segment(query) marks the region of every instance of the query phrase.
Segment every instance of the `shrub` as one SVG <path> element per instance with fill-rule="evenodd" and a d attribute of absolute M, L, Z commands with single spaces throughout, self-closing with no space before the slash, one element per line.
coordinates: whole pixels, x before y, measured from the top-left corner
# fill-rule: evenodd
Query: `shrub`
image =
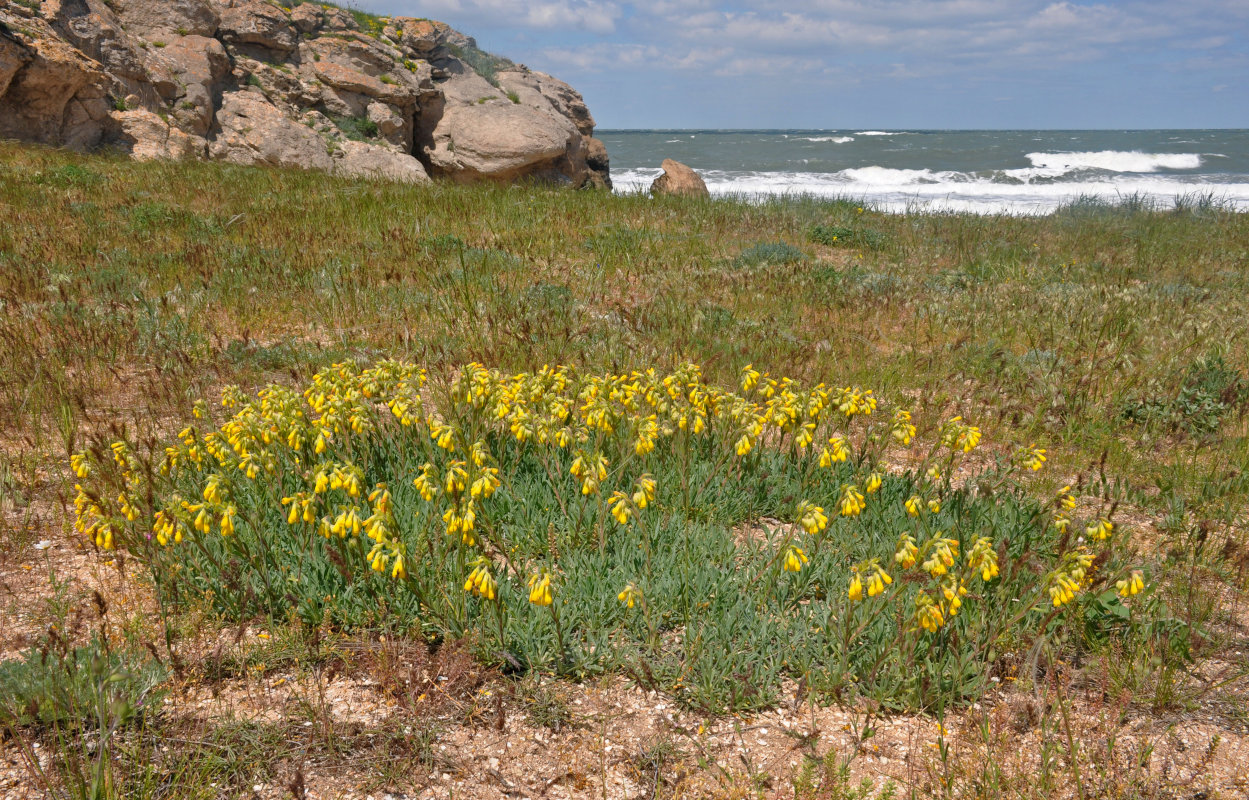
<path fill-rule="evenodd" d="M 1178 391 L 1169 397 L 1160 390 L 1127 402 L 1123 409 L 1123 417 L 1138 424 L 1155 424 L 1172 431 L 1182 431 L 1192 435 L 1203 436 L 1215 433 L 1228 413 L 1242 410 L 1249 402 L 1249 382 L 1240 371 L 1228 365 L 1220 355 L 1212 354 L 1191 363 L 1180 377 Z"/>
<path fill-rule="evenodd" d="M 494 87 L 499 88 L 497 72 L 514 68 L 515 64 L 509 59 L 491 54 L 469 44 L 461 45 L 449 44 L 448 49 L 453 56 L 464 62 L 479 75 Z"/>
<path fill-rule="evenodd" d="M 772 265 L 792 265 L 806 260 L 806 255 L 799 249 L 787 243 L 781 242 L 767 242 L 756 244 L 742 251 L 734 261 L 734 267 L 745 268 Z"/>
<path fill-rule="evenodd" d="M 578 676 L 619 669 L 693 707 L 716 711 L 770 706 L 783 678 L 804 679 L 817 691 L 867 694 L 889 707 L 924 707 L 975 698 L 1006 643 L 1019 647 L 1050 631 L 1053 618 L 1110 588 L 1132 596 L 1144 586 L 1140 575 L 1124 569 L 1110 502 L 1091 512 L 1083 543 L 1069 533 L 1071 496 L 1031 499 L 1014 478 L 1020 470 L 1041 468 L 1045 451 L 1034 449 L 953 480 L 965 454 L 979 447 L 980 431 L 956 417 L 943 424 L 930 450 L 901 475 L 885 470 L 888 448 L 908 449 L 916 432 L 905 409 L 883 410 L 870 390 L 803 385 L 745 369 L 740 394 L 707 384 L 692 364 L 668 374 L 584 375 L 566 367 L 508 376 L 475 364 L 434 380 L 413 364 L 387 361 L 363 370 L 343 364 L 319 372 L 303 392 L 272 385 L 250 401 L 235 387 L 223 393 L 230 417 L 211 424 L 207 404 L 169 446 L 144 453 L 125 440 L 75 455 L 77 528 L 100 549 L 124 547 L 143 560 L 169 598 L 204 598 L 229 618 L 297 618 L 312 626 L 381 628 L 475 641 L 484 660 Z"/>
<path fill-rule="evenodd" d="M 363 141 L 377 138 L 380 133 L 377 123 L 364 116 L 330 116 L 332 120 L 346 138 L 356 141 Z"/>
<path fill-rule="evenodd" d="M 818 224 L 811 227 L 808 232 L 808 239 L 813 242 L 827 246 L 860 247 L 871 249 L 878 249 L 884 245 L 886 240 L 884 234 L 870 229 Z"/>

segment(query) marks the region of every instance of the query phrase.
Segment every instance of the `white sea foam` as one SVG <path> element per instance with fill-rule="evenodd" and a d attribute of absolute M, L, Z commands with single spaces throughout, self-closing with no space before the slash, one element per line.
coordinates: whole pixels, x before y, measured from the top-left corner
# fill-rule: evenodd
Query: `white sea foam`
<path fill-rule="evenodd" d="M 905 132 L 894 132 L 870 130 L 868 131 L 860 131 L 856 132 L 856 135 L 863 136 L 882 136 L 905 135 L 909 135 Z"/>
<path fill-rule="evenodd" d="M 810 196 L 859 200 L 886 211 L 903 212 L 918 209 L 983 213 L 1046 214 L 1077 198 L 1094 197 L 1112 201 L 1131 196 L 1147 199 L 1162 207 L 1170 207 L 1179 196 L 1208 195 L 1236 210 L 1249 211 L 1249 183 L 1218 182 L 1217 175 L 1199 181 L 1187 176 L 1148 176 L 1123 174 L 1082 180 L 1062 180 L 1063 168 L 1036 168 L 976 174 L 967 172 L 897 169 L 872 166 L 829 173 L 700 170 L 712 195 L 761 199 L 773 196 Z M 614 170 L 612 179 L 618 193 L 645 191 L 662 171 L 657 169 Z"/>
<path fill-rule="evenodd" d="M 1090 152 L 1030 153 L 1026 156 L 1035 167 L 1052 170 L 1069 171 L 1081 169 L 1094 169 L 1125 173 L 1149 173 L 1164 169 L 1195 169 L 1201 166 L 1201 156 L 1196 154 L 1174 153 L 1148 153 L 1137 151 L 1107 151 Z"/>
<path fill-rule="evenodd" d="M 830 142 L 839 144 L 854 141 L 854 136 L 823 136 L 821 137 L 798 137 L 800 140 L 814 142 Z"/>

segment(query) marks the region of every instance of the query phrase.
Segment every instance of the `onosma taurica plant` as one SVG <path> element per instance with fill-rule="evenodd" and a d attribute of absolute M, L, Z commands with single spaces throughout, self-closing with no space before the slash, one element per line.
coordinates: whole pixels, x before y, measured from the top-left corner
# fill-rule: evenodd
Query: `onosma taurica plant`
<path fill-rule="evenodd" d="M 892 708 L 967 701 L 981 692 L 995 662 L 1024 651 L 1041 636 L 1060 636 L 1065 616 L 1094 601 L 1132 614 L 1132 598 L 1145 589 L 1143 574 L 1123 561 L 1125 538 L 1108 501 L 1081 511 L 1066 487 L 1055 496 L 1031 497 L 1018 478 L 1044 466 L 1044 449 L 982 457 L 980 430 L 956 416 L 919 438 L 908 409 L 888 406 L 866 388 L 803 384 L 745 368 L 734 390 L 709 384 L 696 366 L 599 376 L 563 366 L 510 375 L 474 363 L 442 376 L 396 360 L 365 368 L 342 364 L 322 370 L 303 391 L 271 385 L 252 399 L 235 387 L 223 392 L 223 422 L 201 401 L 194 421 L 166 446 L 104 441 L 75 457 L 77 529 L 102 550 L 124 548 L 145 563 L 167 608 L 206 603 L 228 618 L 285 620 L 335 629 L 377 629 L 471 640 L 483 659 L 503 666 L 581 676 L 615 670 L 707 710 L 745 709 L 773 704 L 784 678 L 802 680 L 815 691 L 870 696 Z"/>

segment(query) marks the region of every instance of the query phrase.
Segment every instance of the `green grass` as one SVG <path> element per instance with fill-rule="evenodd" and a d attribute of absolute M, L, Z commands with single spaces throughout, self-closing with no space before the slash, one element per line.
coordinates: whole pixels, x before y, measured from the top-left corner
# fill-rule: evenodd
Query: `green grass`
<path fill-rule="evenodd" d="M 1172 419 L 1120 413 L 1143 397 L 1179 398 L 1188 369 L 1201 358 L 1221 357 L 1228 370 L 1245 375 L 1249 220 L 1231 212 L 1099 211 L 1029 218 L 858 213 L 852 204 L 784 199 L 757 204 L 621 197 L 527 189 L 524 203 L 507 187 L 405 187 L 338 180 L 322 175 L 203 164 L 138 164 L 4 145 L 0 197 L 8 212 L 0 234 L 0 291 L 10 312 L 0 322 L 0 403 L 10 434 L 36 450 L 65 452 L 64 415 L 95 424 L 124 385 L 138 390 L 137 419 L 179 414 L 211 384 L 291 371 L 305 375 L 325 362 L 319 351 L 401 356 L 436 365 L 476 358 L 511 369 L 551 362 L 628 366 L 690 357 L 704 365 L 711 379 L 729 379 L 744 362 L 801 377 L 826 377 L 915 393 L 919 410 L 953 408 L 1021 443 L 1035 439 L 1052 447 L 1068 475 L 1083 472 L 1105 452 L 1110 470 L 1129 477 L 1145 502 L 1170 503 L 1160 490 L 1192 496 L 1206 475 L 1246 469 L 1249 453 L 1241 405 L 1220 416 L 1218 429 L 1197 441 L 1177 440 Z M 813 225 L 871 228 L 885 238 L 877 249 L 843 249 L 841 259 L 816 259 L 805 242 Z M 807 257 L 738 271 L 726 265 L 754 260 L 760 240 L 782 243 Z M 289 344 L 283 363 L 224 360 L 220 355 L 255 341 L 261 348 Z M 550 316 L 525 301 L 538 285 L 563 288 L 558 313 Z M 1202 502 L 1224 512 L 1245 497 L 1242 486 Z M 438 246 L 439 237 L 457 237 L 466 247 Z"/>

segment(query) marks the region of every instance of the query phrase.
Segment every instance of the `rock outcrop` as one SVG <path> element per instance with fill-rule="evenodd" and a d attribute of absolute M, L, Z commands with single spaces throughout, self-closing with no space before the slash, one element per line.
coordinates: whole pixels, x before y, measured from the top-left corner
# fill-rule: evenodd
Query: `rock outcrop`
<path fill-rule="evenodd" d="M 691 168 L 681 163 L 671 159 L 666 159 L 660 164 L 664 172 L 653 181 L 651 187 L 652 193 L 678 195 L 696 197 L 709 197 L 709 191 L 703 179 Z"/>
<path fill-rule="evenodd" d="M 607 150 L 593 135 L 595 123 L 579 93 L 560 80 L 480 51 L 472 39 L 439 22 L 424 19 L 371 17 L 312 2 L 295 2 L 291 8 L 261 0 L 0 0 L 0 136 L 82 149 L 118 147 L 138 158 L 209 158 L 232 162 L 325 170 L 341 174 L 414 182 L 436 177 L 464 181 L 532 179 L 570 185 L 610 187 Z"/>

